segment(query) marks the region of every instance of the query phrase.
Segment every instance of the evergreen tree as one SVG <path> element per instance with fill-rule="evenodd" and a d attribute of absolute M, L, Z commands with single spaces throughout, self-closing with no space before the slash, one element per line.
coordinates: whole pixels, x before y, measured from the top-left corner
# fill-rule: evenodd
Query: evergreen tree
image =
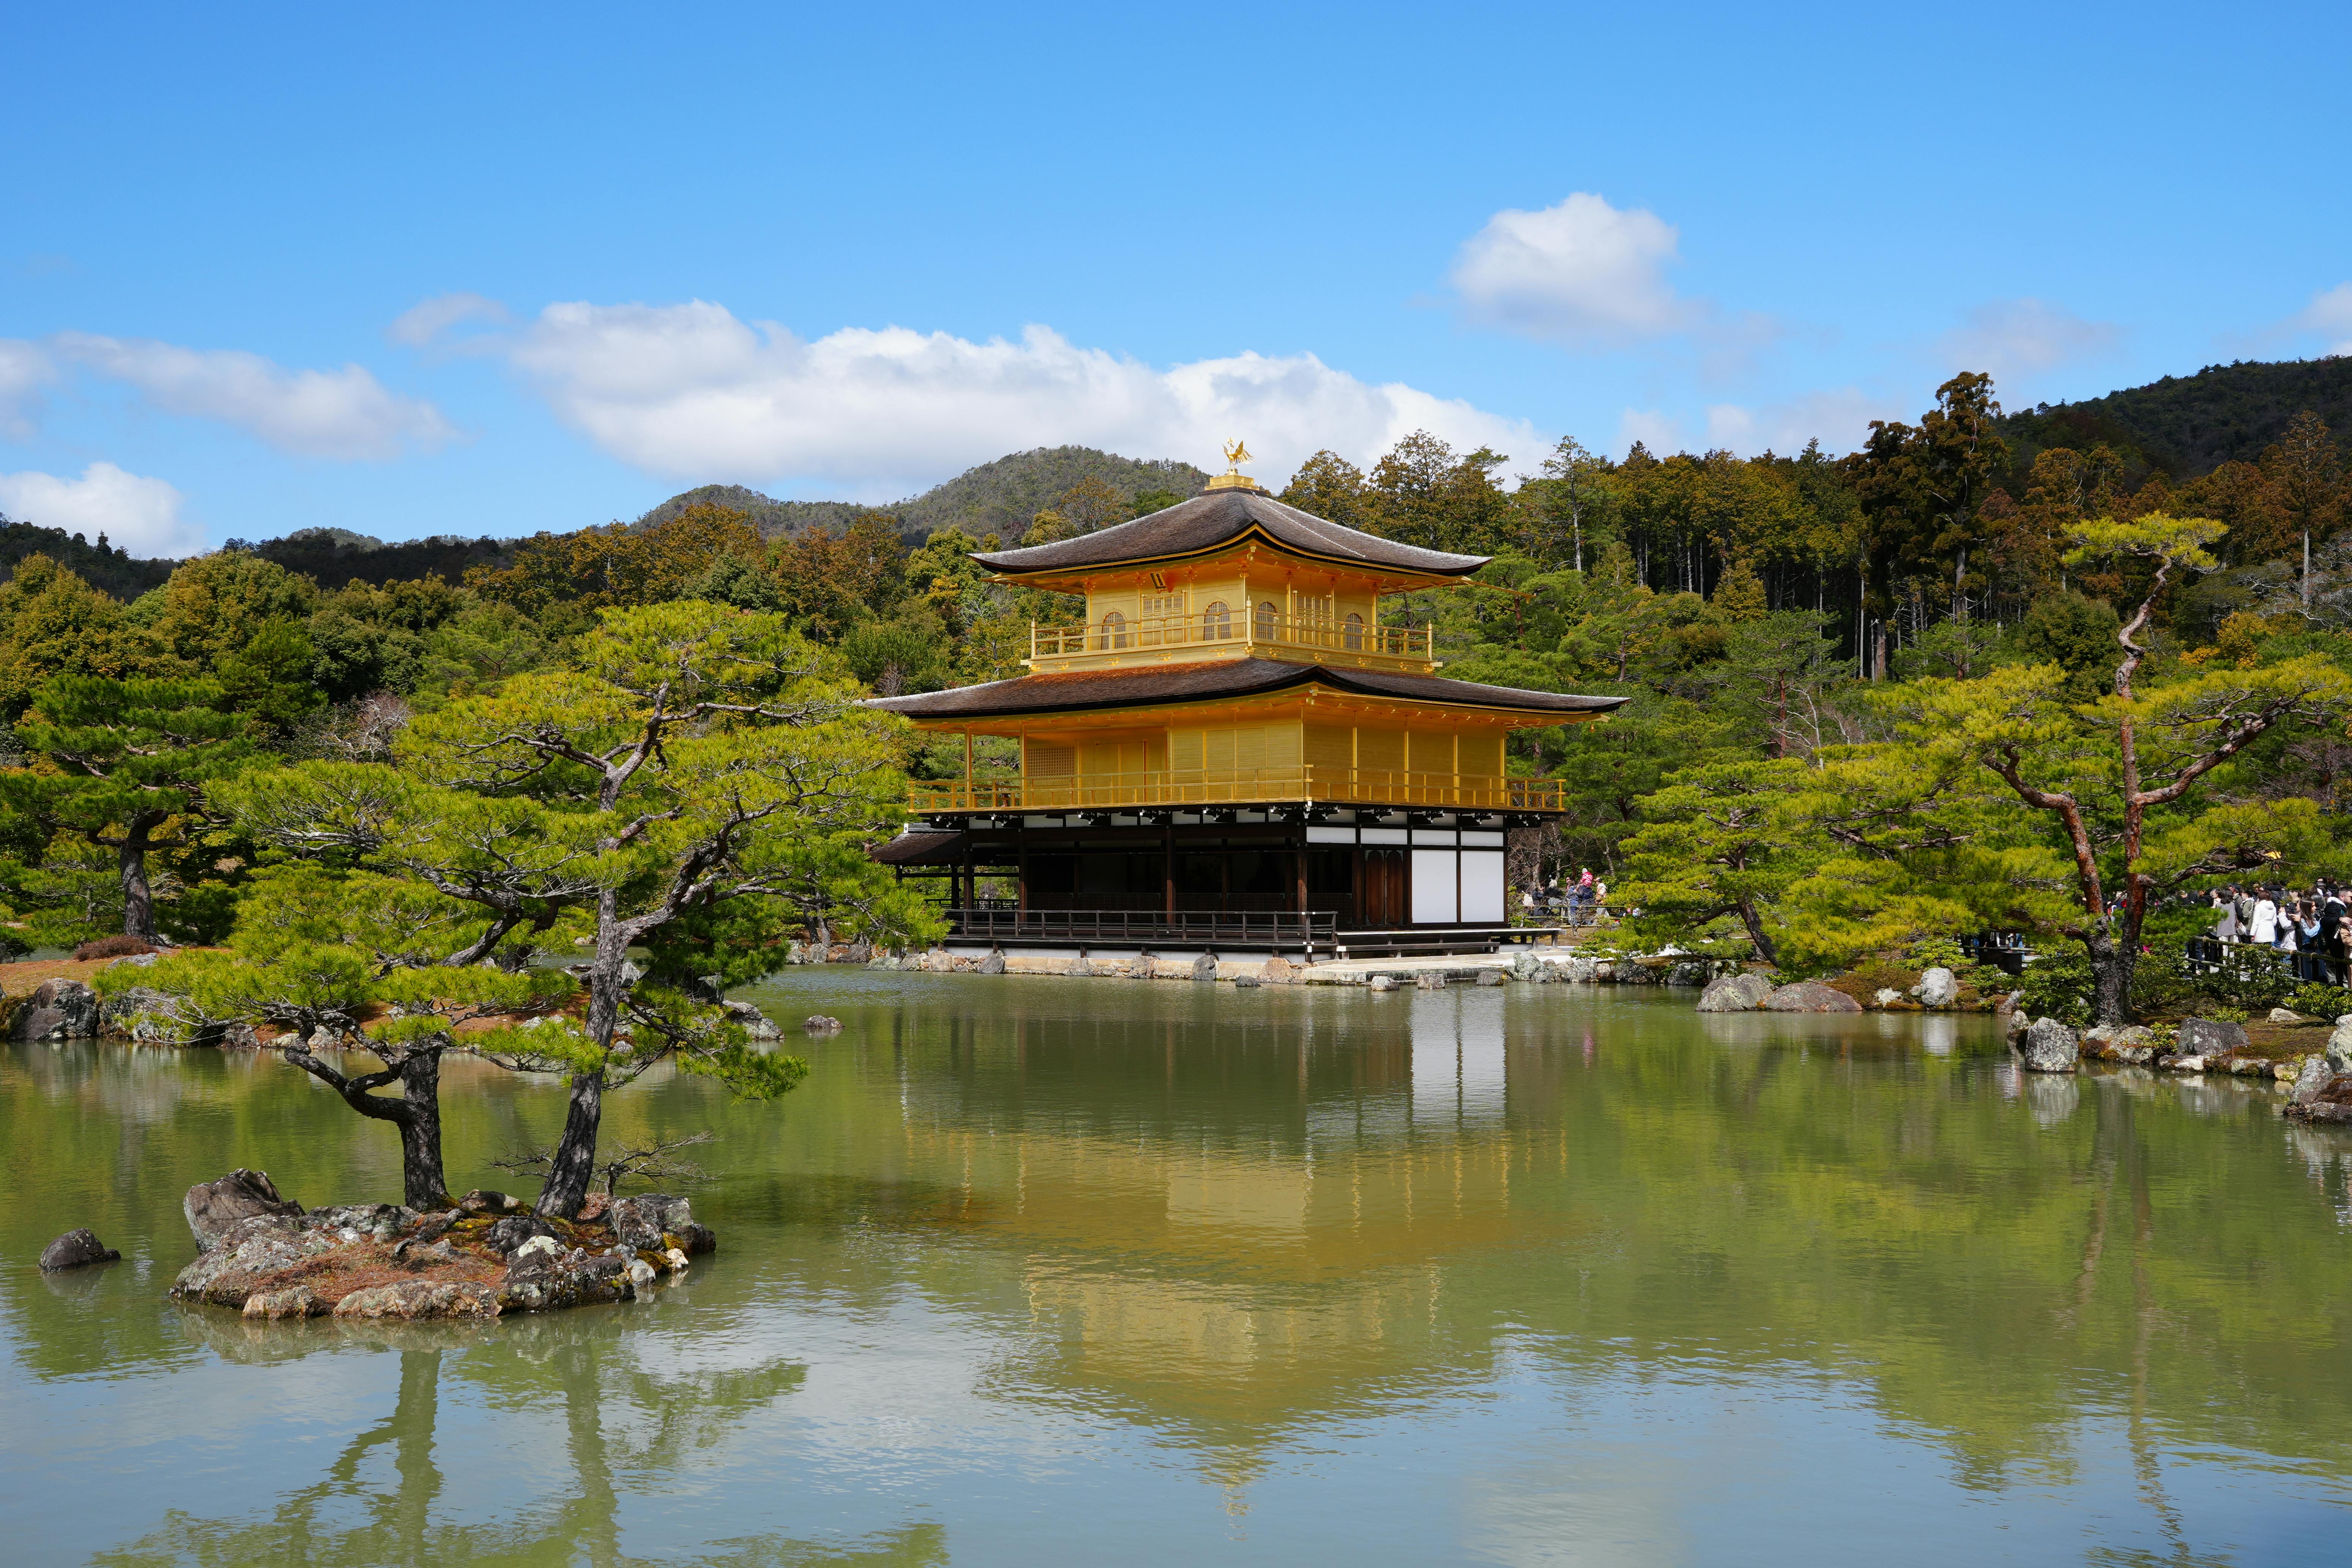
<path fill-rule="evenodd" d="M 1821 951 L 1864 952 L 1898 935 L 1981 922 L 2040 931 L 2082 942 L 2094 976 L 2095 1022 L 2124 1023 L 2148 912 L 2165 894 L 2209 878 L 2256 869 L 2274 876 L 2326 842 L 2316 804 L 2306 797 L 2264 798 L 2232 764 L 2269 732 L 2336 723 L 2352 702 L 2352 677 L 2324 656 L 2307 655 L 2247 669 L 2195 668 L 2167 679 L 2143 680 L 2153 610 L 2175 572 L 2210 569 L 2219 522 L 2152 514 L 2131 521 L 2095 519 L 2075 529 L 2070 563 L 2122 556 L 2154 565 L 2137 611 L 2117 631 L 2109 693 L 2083 703 L 2064 669 L 2053 665 L 2005 665 L 1975 680 L 1923 679 L 1882 694 L 1896 739 L 1832 761 L 1805 826 L 1847 847 L 1813 879 L 1835 879 L 1837 894 L 1799 885 L 1789 895 Z"/>
<path fill-rule="evenodd" d="M 862 854 L 903 811 L 904 779 L 895 765 L 905 721 L 855 704 L 855 687 L 835 658 L 792 633 L 782 617 L 687 601 L 606 613 L 566 671 L 518 676 L 498 696 L 466 699 L 418 718 L 396 742 L 393 767 L 319 763 L 247 778 L 236 789 L 237 818 L 257 839 L 290 853 L 350 857 L 359 867 L 413 879 L 479 911 L 479 935 L 447 957 L 451 965 L 477 963 L 515 942 L 576 931 L 583 998 L 577 1025 L 535 1029 L 509 1065 L 566 1076 L 572 1100 L 540 1211 L 570 1216 L 588 1194 L 604 1094 L 666 1058 L 758 1096 L 789 1089 L 797 1069 L 746 1047 L 709 1000 L 709 981 L 731 984 L 774 968 L 790 929 L 806 920 L 819 931 L 897 940 L 937 931 L 925 906 Z M 632 949 L 651 950 L 646 973 L 629 962 Z"/>
<path fill-rule="evenodd" d="M 1710 764 L 1678 773 L 1640 804 L 1644 825 L 1624 840 L 1631 873 L 1617 896 L 1641 911 L 1628 922 L 1633 933 L 1648 941 L 1685 942 L 1717 920 L 1733 919 L 1765 963 L 1779 963 L 1778 908 L 1789 887 L 1816 864 L 1820 856 L 1775 817 L 1780 807 L 1804 785 L 1806 769 L 1796 761 L 1748 761 Z"/>
<path fill-rule="evenodd" d="M 186 952 L 143 969 L 110 968 L 96 977 L 100 993 L 138 1002 L 133 1027 L 183 1043 L 203 1042 L 232 1026 L 270 1031 L 284 1059 L 323 1081 L 357 1113 L 394 1126 L 402 1141 L 403 1203 L 417 1210 L 448 1205 L 438 1095 L 443 1058 L 461 1049 L 521 1068 L 531 1065 L 573 1026 L 561 1010 L 578 987 L 558 969 L 452 964 L 450 958 L 477 951 L 486 921 L 478 910 L 414 880 L 298 862 L 264 874 L 243 902 L 228 950 Z M 372 1055 L 379 1067 L 362 1073 L 319 1054 L 321 1036 L 337 1048 Z"/>
<path fill-rule="evenodd" d="M 56 676 L 40 689 L 34 711 L 16 726 L 17 738 L 40 766 L 0 772 L 0 805 L 37 826 L 45 842 L 62 834 L 112 853 L 117 862 L 123 934 L 152 942 L 161 935 L 150 871 L 151 857 L 194 847 L 215 819 L 206 798 L 213 785 L 247 763 L 255 752 L 247 720 L 232 710 L 222 684 L 213 680 L 118 679 L 97 676 Z"/>

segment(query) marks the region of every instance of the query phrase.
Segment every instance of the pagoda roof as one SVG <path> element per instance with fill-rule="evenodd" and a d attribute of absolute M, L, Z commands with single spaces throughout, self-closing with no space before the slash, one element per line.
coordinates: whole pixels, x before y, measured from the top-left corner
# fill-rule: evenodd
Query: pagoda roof
<path fill-rule="evenodd" d="M 1269 694 L 1317 683 L 1350 694 L 1479 707 L 1569 718 L 1610 712 L 1631 700 L 1627 697 L 1562 694 L 1486 685 L 1436 677 L 1244 658 L 1139 669 L 1039 674 L 932 692 L 871 700 L 865 705 L 922 720 L 1000 718 L 1216 700 Z"/>
<path fill-rule="evenodd" d="M 887 865 L 921 865 L 960 862 L 968 841 L 964 831 L 908 827 L 890 841 L 868 850 L 869 858 Z"/>
<path fill-rule="evenodd" d="M 1026 548 L 972 554 L 972 559 L 998 573 L 1017 575 L 1145 564 L 1209 554 L 1245 540 L 1255 531 L 1276 547 L 1292 553 L 1340 565 L 1449 577 L 1467 576 L 1492 558 L 1424 550 L 1339 525 L 1284 503 L 1258 489 L 1233 488 L 1212 490 L 1141 518 L 1074 538 Z"/>

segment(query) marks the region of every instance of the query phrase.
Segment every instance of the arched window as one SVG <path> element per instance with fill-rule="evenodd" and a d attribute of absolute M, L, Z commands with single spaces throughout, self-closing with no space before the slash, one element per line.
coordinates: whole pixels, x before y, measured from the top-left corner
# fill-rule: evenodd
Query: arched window
<path fill-rule="evenodd" d="M 1203 640 L 1227 640 L 1233 637 L 1231 612 L 1227 604 L 1221 600 L 1209 603 L 1202 614 L 1202 633 Z"/>
<path fill-rule="evenodd" d="M 1256 607 L 1254 619 L 1254 637 L 1259 641 L 1270 641 L 1274 639 L 1278 621 L 1278 608 L 1270 601 L 1260 603 Z"/>
<path fill-rule="evenodd" d="M 1361 615 L 1350 613 L 1346 618 L 1344 625 L 1344 647 L 1349 651 L 1361 651 L 1365 645 L 1365 623 Z"/>
<path fill-rule="evenodd" d="M 1120 612 L 1113 611 L 1105 614 L 1100 623 L 1101 632 L 1099 647 L 1106 649 L 1124 648 L 1130 646 L 1130 636 L 1126 619 Z"/>

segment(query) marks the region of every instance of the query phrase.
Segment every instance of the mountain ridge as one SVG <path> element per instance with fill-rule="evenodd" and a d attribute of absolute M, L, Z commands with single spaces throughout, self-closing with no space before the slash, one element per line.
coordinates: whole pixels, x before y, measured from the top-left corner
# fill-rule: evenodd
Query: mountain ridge
<path fill-rule="evenodd" d="M 2001 419 L 2002 434 L 2011 441 L 2012 468 L 2020 476 L 2030 470 L 2034 453 L 2058 446 L 2081 450 L 2103 443 L 2178 480 L 2198 478 L 2230 461 L 2254 462 L 2284 435 L 2288 422 L 2305 408 L 2317 414 L 2342 443 L 2352 434 L 2352 355 L 2275 362 L 2242 361 L 2206 366 L 2189 376 L 2171 376 L 2088 399 L 2012 410 Z"/>
<path fill-rule="evenodd" d="M 707 485 L 674 495 L 638 517 L 633 526 L 654 526 L 697 504 L 720 505 L 747 514 L 767 537 L 800 532 L 814 525 L 838 529 L 861 515 L 881 514 L 898 518 L 902 534 L 915 542 L 946 527 L 960 526 L 975 537 L 992 531 L 1010 539 L 1025 531 L 1034 517 L 1076 484 L 1092 479 L 1130 496 L 1160 490 L 1186 498 L 1198 492 L 1211 476 L 1204 470 L 1177 459 L 1136 459 L 1077 445 L 1015 452 L 977 466 L 916 496 L 894 503 L 867 506 L 850 502 L 780 500 L 741 485 Z"/>

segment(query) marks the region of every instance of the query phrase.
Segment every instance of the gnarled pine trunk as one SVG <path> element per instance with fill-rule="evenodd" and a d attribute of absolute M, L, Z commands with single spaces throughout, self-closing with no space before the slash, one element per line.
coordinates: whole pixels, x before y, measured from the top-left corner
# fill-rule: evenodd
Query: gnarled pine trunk
<path fill-rule="evenodd" d="M 147 865 L 149 824 L 142 818 L 131 824 L 118 846 L 119 879 L 124 900 L 123 933 L 152 944 L 158 935 Z"/>
<path fill-rule="evenodd" d="M 551 1161 L 549 1177 L 534 1206 L 537 1213 L 568 1219 L 576 1215 L 586 1199 L 593 1174 L 601 1116 L 602 1072 L 573 1074 L 565 1125 Z"/>
<path fill-rule="evenodd" d="M 404 1204 L 421 1211 L 446 1205 L 449 1199 L 444 1164 L 437 1086 L 442 1053 L 436 1049 L 415 1052 L 400 1064 L 403 1116 L 396 1121 L 401 1131 L 403 1153 Z"/>
<path fill-rule="evenodd" d="M 2093 1021 L 2095 1025 L 2120 1026 L 2129 1022 L 2129 994 L 2137 955 L 2136 943 L 2119 938 L 2109 924 L 2103 921 L 2084 937 L 2094 976 Z"/>
<path fill-rule="evenodd" d="M 600 1127 L 603 1070 L 573 1074 L 566 1121 L 551 1160 L 549 1177 L 535 1205 L 536 1213 L 569 1219 L 576 1215 L 589 1193 Z M 608 888 L 599 897 L 595 955 L 592 966 L 585 1031 L 599 1049 L 609 1052 L 617 1033 L 623 1000 L 629 984 L 624 975 L 628 942 L 619 924 L 617 891 Z"/>
<path fill-rule="evenodd" d="M 423 1211 L 448 1205 L 438 1102 L 438 1074 L 445 1040 L 400 1052 L 391 1047 L 377 1054 L 387 1063 L 384 1070 L 352 1079 L 299 1044 L 283 1049 L 284 1059 L 330 1085 L 358 1114 L 393 1123 L 401 1131 L 404 1205 Z M 403 1090 L 397 1099 L 371 1092 L 396 1080 Z"/>

